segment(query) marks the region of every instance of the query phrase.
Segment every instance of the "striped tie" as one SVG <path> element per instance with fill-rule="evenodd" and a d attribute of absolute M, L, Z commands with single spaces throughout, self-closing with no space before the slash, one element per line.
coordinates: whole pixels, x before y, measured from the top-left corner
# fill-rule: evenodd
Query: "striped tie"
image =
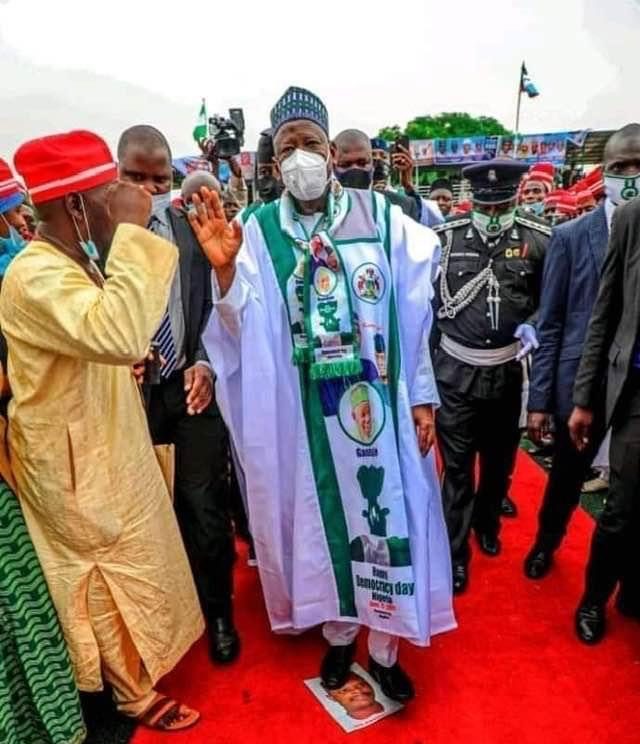
<path fill-rule="evenodd" d="M 158 330 L 152 339 L 159 345 L 159 350 L 161 355 L 165 361 L 165 363 L 161 370 L 161 376 L 166 379 L 177 369 L 177 360 L 176 349 L 171 328 L 170 317 L 168 311 L 166 311 Z"/>

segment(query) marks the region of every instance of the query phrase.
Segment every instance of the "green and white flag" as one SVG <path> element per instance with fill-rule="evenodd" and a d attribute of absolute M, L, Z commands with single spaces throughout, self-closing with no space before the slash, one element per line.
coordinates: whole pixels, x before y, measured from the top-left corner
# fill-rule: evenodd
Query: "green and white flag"
<path fill-rule="evenodd" d="M 205 100 L 203 97 L 198 117 L 197 123 L 193 130 L 194 141 L 199 142 L 207 137 L 208 129 L 208 125 Z"/>

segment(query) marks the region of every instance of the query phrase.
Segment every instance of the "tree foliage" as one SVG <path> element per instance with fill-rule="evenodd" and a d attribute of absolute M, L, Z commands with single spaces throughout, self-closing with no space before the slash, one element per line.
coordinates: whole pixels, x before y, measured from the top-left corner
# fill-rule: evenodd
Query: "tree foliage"
<path fill-rule="evenodd" d="M 404 134 L 403 129 L 398 125 L 396 124 L 391 126 L 385 127 L 379 131 L 378 136 L 379 137 L 390 142 L 395 141 Z"/>
<path fill-rule="evenodd" d="M 377 136 L 392 141 L 403 135 L 407 136 L 411 139 L 428 139 L 462 137 L 471 136 L 510 135 L 511 131 L 507 129 L 496 119 L 492 117 L 482 116 L 475 117 L 465 112 L 447 112 L 432 116 L 419 116 L 411 120 L 403 130 L 397 125 L 382 128 Z"/>

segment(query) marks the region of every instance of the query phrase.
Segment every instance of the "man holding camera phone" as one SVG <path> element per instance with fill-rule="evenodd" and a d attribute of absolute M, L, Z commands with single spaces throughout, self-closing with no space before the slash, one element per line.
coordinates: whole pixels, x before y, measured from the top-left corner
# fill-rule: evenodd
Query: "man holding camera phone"
<path fill-rule="evenodd" d="M 163 361 L 159 384 L 144 386 L 149 425 L 154 444 L 175 444 L 175 508 L 209 630 L 211 659 L 218 663 L 230 663 L 239 654 L 239 639 L 233 623 L 232 606 L 232 574 L 235 557 L 232 526 L 227 507 L 228 475 L 228 434 L 213 397 L 213 373 L 200 339 L 211 310 L 210 268 L 194 236 L 184 211 L 170 207 L 172 178 L 171 155 L 168 143 L 161 132 L 149 126 L 139 124 L 122 133 L 118 147 L 120 178 L 142 186 L 152 198 L 150 230 L 174 243 L 179 248 L 179 269 L 175 275 L 166 311 L 154 338 Z"/>
<path fill-rule="evenodd" d="M 380 138 L 375 138 L 366 143 L 367 136 L 358 130 L 344 130 L 335 140 L 344 169 L 354 166 L 358 167 L 358 161 L 362 161 L 363 153 L 368 150 L 372 166 L 371 179 L 373 189 L 383 193 L 394 204 L 400 207 L 405 214 L 426 227 L 434 227 L 444 222 L 444 218 L 436 202 L 422 198 L 413 185 L 414 162 L 410 149 L 410 142 L 407 136 L 400 137 L 389 147 L 388 143 Z M 397 191 L 388 185 L 392 168 L 397 173 L 402 191 Z M 361 174 L 357 174 L 360 181 Z"/>

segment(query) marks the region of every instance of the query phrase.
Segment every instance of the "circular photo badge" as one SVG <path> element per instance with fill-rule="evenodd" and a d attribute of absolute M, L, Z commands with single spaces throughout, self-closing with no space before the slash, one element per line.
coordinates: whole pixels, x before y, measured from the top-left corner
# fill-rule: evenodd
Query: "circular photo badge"
<path fill-rule="evenodd" d="M 367 382 L 357 382 L 346 390 L 340 400 L 338 415 L 340 425 L 346 435 L 355 442 L 364 445 L 370 445 L 374 443 L 384 427 L 386 415 L 384 402 L 380 393 L 374 386 Z"/>
<path fill-rule="evenodd" d="M 315 270 L 313 280 L 316 293 L 320 296 L 328 296 L 333 294 L 337 283 L 337 279 L 335 273 L 325 266 L 320 266 Z"/>
<path fill-rule="evenodd" d="M 359 299 L 372 304 L 378 303 L 384 295 L 386 288 L 386 283 L 385 278 L 380 269 L 376 264 L 369 262 L 360 265 L 354 272 L 352 278 L 352 285 L 354 293 Z"/>

